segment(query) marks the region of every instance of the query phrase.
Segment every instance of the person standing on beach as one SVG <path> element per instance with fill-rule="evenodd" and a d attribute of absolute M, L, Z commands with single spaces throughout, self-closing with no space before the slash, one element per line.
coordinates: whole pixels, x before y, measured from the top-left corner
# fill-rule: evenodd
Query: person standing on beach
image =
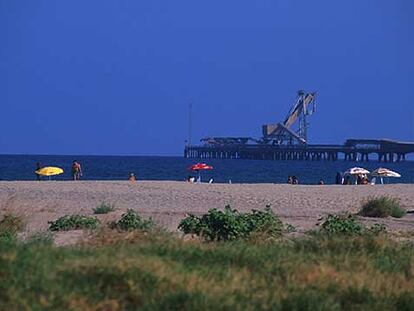
<path fill-rule="evenodd" d="M 82 171 L 80 163 L 76 162 L 78 161 L 76 159 L 74 162 L 73 160 L 71 171 L 73 180 L 80 180 L 80 178 L 82 175 Z"/>
<path fill-rule="evenodd" d="M 336 174 L 335 181 L 335 182 L 337 185 L 341 185 L 344 184 L 344 179 L 342 173 L 338 171 Z"/>
<path fill-rule="evenodd" d="M 36 165 L 36 171 L 40 170 L 42 167 L 41 163 L 39 162 L 37 162 Z M 36 172 L 36 177 L 38 181 L 41 181 L 41 175 L 37 173 Z"/>

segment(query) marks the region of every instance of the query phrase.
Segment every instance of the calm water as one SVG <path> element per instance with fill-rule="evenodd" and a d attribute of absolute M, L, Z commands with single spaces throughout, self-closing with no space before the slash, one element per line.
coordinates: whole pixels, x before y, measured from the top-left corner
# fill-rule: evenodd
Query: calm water
<path fill-rule="evenodd" d="M 197 159 L 186 159 L 179 157 L 133 156 L 50 156 L 28 155 L 0 155 L 0 180 L 35 180 L 34 172 L 37 162 L 41 162 L 43 166 L 57 166 L 64 169 L 66 173 L 52 178 L 56 180 L 69 180 L 71 163 L 75 158 L 83 165 L 83 180 L 126 180 L 130 172 L 134 172 L 139 180 L 184 180 L 190 173 L 187 169 L 190 165 L 196 163 Z M 214 170 L 203 172 L 203 179 L 208 180 L 213 177 L 214 182 L 226 182 L 230 180 L 234 183 L 285 183 L 288 175 L 296 175 L 301 183 L 308 184 L 316 184 L 321 177 L 328 183 L 334 183 L 334 178 L 337 171 L 343 171 L 354 166 L 360 166 L 372 170 L 380 166 L 377 162 L 358 163 L 338 161 L 337 162 L 273 161 L 236 160 L 217 160 L 211 159 L 206 162 L 214 166 Z M 389 183 L 414 183 L 414 161 L 389 164 L 382 163 L 380 165 L 399 172 L 404 176 L 399 179 L 390 179 Z"/>

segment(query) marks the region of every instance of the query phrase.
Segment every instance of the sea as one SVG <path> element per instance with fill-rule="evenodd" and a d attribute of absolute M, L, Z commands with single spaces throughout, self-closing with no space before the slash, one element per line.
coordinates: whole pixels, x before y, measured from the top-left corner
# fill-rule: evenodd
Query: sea
<path fill-rule="evenodd" d="M 286 183 L 288 176 L 293 175 L 297 177 L 300 184 L 317 184 L 321 178 L 326 184 L 334 184 L 336 172 L 343 172 L 352 167 L 356 166 L 365 168 L 371 171 L 379 167 L 385 167 L 398 172 L 403 176 L 399 178 L 388 178 L 385 183 L 414 183 L 414 161 L 408 161 L 397 163 L 361 162 L 329 161 L 276 161 L 256 160 L 188 159 L 183 157 L 163 156 L 111 156 L 35 155 L 0 155 L 0 180 L 16 181 L 21 180 L 35 180 L 36 163 L 40 162 L 42 166 L 57 166 L 64 170 L 63 174 L 52 177 L 52 180 L 71 180 L 70 170 L 72 162 L 76 160 L 82 165 L 83 175 L 82 180 L 127 180 L 130 173 L 134 173 L 138 180 L 162 180 L 183 181 L 190 175 L 197 177 L 197 173 L 189 171 L 189 166 L 198 162 L 203 162 L 213 166 L 213 170 L 201 172 L 202 181 L 208 181 L 212 178 L 214 183 Z"/>

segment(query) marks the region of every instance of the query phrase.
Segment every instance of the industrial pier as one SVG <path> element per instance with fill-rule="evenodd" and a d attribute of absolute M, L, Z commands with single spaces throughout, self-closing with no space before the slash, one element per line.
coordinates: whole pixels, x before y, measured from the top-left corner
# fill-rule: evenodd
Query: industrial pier
<path fill-rule="evenodd" d="M 349 139 L 342 145 L 319 145 L 307 143 L 308 125 L 307 118 L 316 112 L 315 93 L 306 93 L 300 90 L 294 104 L 282 123 L 262 125 L 263 137 L 258 139 L 247 137 L 209 137 L 201 139 L 202 145 L 194 145 L 188 144 L 184 149 L 184 158 L 244 159 L 261 160 L 289 160 L 318 161 L 322 160 L 333 161 L 339 160 L 352 161 L 363 161 L 398 162 L 406 160 L 408 154 L 414 154 L 414 142 L 402 142 L 385 139 Z"/>

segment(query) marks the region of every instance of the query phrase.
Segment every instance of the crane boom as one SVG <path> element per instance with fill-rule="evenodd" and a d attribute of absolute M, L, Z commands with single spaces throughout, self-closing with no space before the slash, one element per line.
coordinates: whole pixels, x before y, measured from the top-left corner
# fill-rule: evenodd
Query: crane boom
<path fill-rule="evenodd" d="M 307 108 L 310 103 L 314 100 L 315 93 L 309 93 L 305 95 L 305 94 L 300 92 L 295 104 L 294 105 L 291 110 L 286 117 L 284 122 L 284 126 L 288 128 L 289 128 L 295 123 L 299 116 L 303 113 L 307 114 Z"/>
<path fill-rule="evenodd" d="M 290 144 L 292 144 L 296 142 L 300 144 L 307 144 L 307 125 L 306 116 L 311 114 L 308 111 L 308 106 L 313 103 L 315 105 L 314 101 L 316 93 L 305 93 L 303 90 L 298 91 L 298 96 L 294 104 L 285 118 L 283 123 L 263 125 L 263 140 L 265 143 L 272 142 L 272 144 L 280 144 L 284 142 Z M 295 132 L 292 128 L 299 118 L 298 128 Z"/>

